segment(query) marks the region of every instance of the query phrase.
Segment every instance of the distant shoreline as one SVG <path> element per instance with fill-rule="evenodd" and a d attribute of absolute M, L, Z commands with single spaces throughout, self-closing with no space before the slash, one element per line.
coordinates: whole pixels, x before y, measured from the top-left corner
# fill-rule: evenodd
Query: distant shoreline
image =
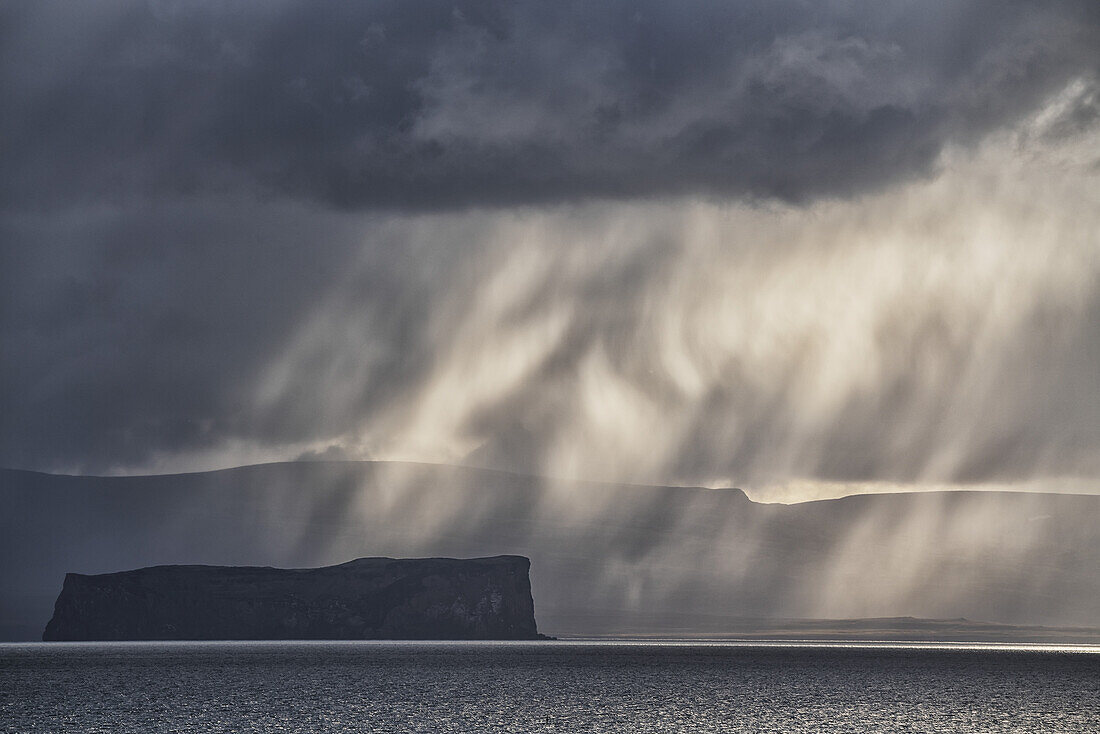
<path fill-rule="evenodd" d="M 1100 641 L 1089 642 L 1044 640 L 1037 641 L 850 639 L 788 639 L 627 637 L 550 637 L 534 640 L 393 640 L 372 639 L 322 640 L 308 639 L 286 640 L 106 640 L 57 642 L 40 640 L 0 641 L 0 660 L 8 653 L 41 649 L 60 651 L 128 648 L 145 649 L 214 648 L 225 647 L 262 650 L 275 648 L 372 647 L 383 648 L 402 647 L 417 648 L 478 647 L 557 646 L 705 648 L 710 647 L 758 649 L 889 650 L 991 652 L 1080 652 L 1100 654 Z"/>
<path fill-rule="evenodd" d="M 815 620 L 811 619 L 754 619 L 719 630 L 699 632 L 635 631 L 597 635 L 570 635 L 564 632 L 558 633 L 560 639 L 713 642 L 836 642 L 987 644 L 1007 644 L 1100 645 L 1100 628 L 1086 627 L 1057 627 L 1034 625 L 1015 625 L 960 619 L 949 619 L 883 618 Z"/>

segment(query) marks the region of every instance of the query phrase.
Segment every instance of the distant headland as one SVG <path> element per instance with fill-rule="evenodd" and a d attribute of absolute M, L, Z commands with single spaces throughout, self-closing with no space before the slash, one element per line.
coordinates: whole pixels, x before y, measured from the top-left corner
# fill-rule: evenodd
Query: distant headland
<path fill-rule="evenodd" d="M 129 640 L 290 640 L 294 639 L 517 640 L 543 639 L 537 632 L 529 576 L 530 560 L 520 555 L 469 559 L 432 558 L 420 559 L 362 558 L 339 565 L 312 569 L 186 565 L 159 566 L 99 575 L 67 574 L 52 617 L 43 634 L 44 641 Z"/>

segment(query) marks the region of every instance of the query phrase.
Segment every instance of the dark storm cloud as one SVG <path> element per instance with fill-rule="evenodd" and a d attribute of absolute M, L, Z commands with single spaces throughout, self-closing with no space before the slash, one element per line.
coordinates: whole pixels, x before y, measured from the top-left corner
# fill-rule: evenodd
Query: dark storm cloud
<path fill-rule="evenodd" d="M 240 440 L 269 445 L 337 439 L 389 405 L 423 390 L 454 328 L 470 320 L 501 253 L 484 254 L 480 241 L 495 225 L 476 221 L 460 232 L 408 221 L 389 230 L 391 212 L 571 202 L 596 197 L 662 197 L 693 194 L 802 201 L 860 193 L 927 173 L 945 144 L 972 142 L 1030 110 L 1073 78 L 1095 83 L 1099 19 L 1094 4 L 1070 2 L 777 2 L 452 3 L 4 3 L 0 17 L 0 466 L 102 470 Z M 674 230 L 602 271 L 536 282 L 504 328 L 519 332 L 560 298 L 584 311 L 530 378 L 495 404 L 475 406 L 463 429 L 489 439 L 481 456 L 538 457 L 546 440 L 570 426 L 561 401 L 583 357 L 606 347 L 612 366 L 648 390 L 652 361 L 627 359 L 628 349 L 648 355 L 647 290 L 665 279 Z M 685 438 L 679 469 L 747 464 L 784 426 L 768 396 L 716 388 L 710 410 Z M 822 460 L 822 476 L 916 476 L 871 449 L 856 469 Z M 852 406 L 862 446 L 869 446 L 892 411 L 880 403 Z M 1096 95 L 1082 95 L 1055 135 L 1071 135 L 1096 121 Z M 748 416 L 741 443 L 713 441 L 724 414 Z M 1066 379 L 1089 389 L 1091 351 Z M 290 364 L 283 385 L 258 398 L 282 360 Z M 579 226 L 562 237 L 605 233 L 608 228 Z M 842 449 L 851 443 L 842 429 L 828 438 Z M 1074 439 L 1086 451 L 1096 444 L 1088 433 Z M 990 475 L 979 456 L 970 474 Z M 299 333 L 322 335 L 295 347 Z M 1006 447 L 1029 440 L 1008 435 Z"/>
<path fill-rule="evenodd" d="M 377 2 L 323 6 L 310 3 L 222 4 L 156 2 L 82 5 L 26 2 L 4 6 L 0 90 L 5 101 L 0 124 L 6 147 L 0 194 L 9 207 L 252 188 L 314 199 L 336 206 L 416 208 L 688 193 L 774 195 L 791 199 L 852 192 L 926 171 L 945 141 L 970 138 L 1028 108 L 1070 76 L 1096 73 L 1096 13 L 1087 2 L 806 3 L 782 2 L 595 3 Z"/>

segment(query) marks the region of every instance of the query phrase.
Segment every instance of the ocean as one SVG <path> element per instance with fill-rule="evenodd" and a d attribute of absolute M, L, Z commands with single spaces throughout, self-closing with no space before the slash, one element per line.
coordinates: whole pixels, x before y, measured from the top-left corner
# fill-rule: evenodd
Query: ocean
<path fill-rule="evenodd" d="M 1100 732 L 1100 647 L 1076 647 L 925 644 L 560 641 L 537 643 L 268 642 L 184 643 L 17 643 L 0 645 L 0 731 L 17 733 L 304 732 L 810 732 Z"/>

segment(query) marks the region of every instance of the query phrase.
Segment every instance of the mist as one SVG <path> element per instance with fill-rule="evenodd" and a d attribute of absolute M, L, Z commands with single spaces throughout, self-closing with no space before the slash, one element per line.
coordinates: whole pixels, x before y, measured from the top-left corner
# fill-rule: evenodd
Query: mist
<path fill-rule="evenodd" d="M 125 469 L 132 472 L 228 466 L 241 454 L 260 460 L 315 456 L 470 464 L 567 479 L 741 487 L 758 499 L 802 500 L 871 491 L 970 488 L 1097 492 L 1100 420 L 1094 365 L 1100 352 L 1100 251 L 1097 246 L 1096 132 L 1051 141 L 1048 133 L 1089 89 L 1073 83 L 1037 115 L 987 141 L 975 152 L 947 150 L 935 175 L 870 196 L 795 206 L 772 202 L 732 203 L 703 199 L 533 207 L 359 220 L 361 238 L 317 302 L 308 303 L 238 398 L 255 436 L 251 454 L 247 435 L 200 452 L 170 453 Z"/>

